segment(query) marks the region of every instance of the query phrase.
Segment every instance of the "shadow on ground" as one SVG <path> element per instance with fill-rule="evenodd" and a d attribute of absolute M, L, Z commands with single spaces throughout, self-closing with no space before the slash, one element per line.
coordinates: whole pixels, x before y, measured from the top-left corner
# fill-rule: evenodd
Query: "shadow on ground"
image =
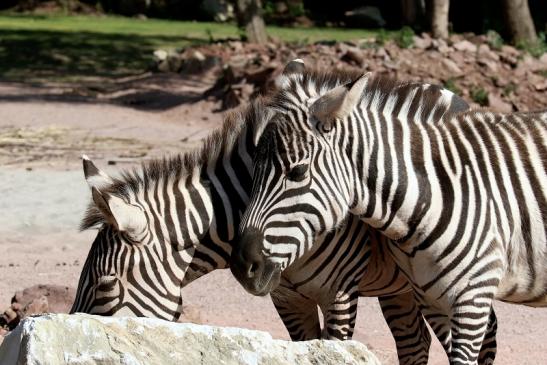
<path fill-rule="evenodd" d="M 119 35 L 84 32 L 78 33 L 47 31 L 7 30 L 0 30 L 0 80 L 5 85 L 17 86 L 18 92 L 12 93 L 0 90 L 0 101 L 22 102 L 37 101 L 87 103 L 111 103 L 141 110 L 162 111 L 182 104 L 195 102 L 201 99 L 203 91 L 208 85 L 200 79 L 189 80 L 177 75 L 159 75 L 148 72 L 152 65 L 152 54 L 159 44 L 171 43 L 178 44 L 183 40 L 181 46 L 203 42 L 203 40 L 186 37 L 154 35 Z"/>
<path fill-rule="evenodd" d="M 179 44 L 183 46 L 204 41 L 199 39 L 177 36 L 125 34 L 107 34 L 91 32 L 70 32 L 19 30 L 5 30 L 0 30 L 0 77 L 14 81 L 29 81 L 49 78 L 60 81 L 70 81 L 77 77 L 100 76 L 104 77 L 133 75 L 145 71 L 151 64 L 153 51 L 160 44 Z"/>

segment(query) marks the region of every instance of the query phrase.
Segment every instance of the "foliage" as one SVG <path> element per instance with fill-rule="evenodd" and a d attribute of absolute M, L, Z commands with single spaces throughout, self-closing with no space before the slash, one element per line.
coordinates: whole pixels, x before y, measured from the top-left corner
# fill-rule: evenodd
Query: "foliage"
<path fill-rule="evenodd" d="M 288 3 L 287 1 L 288 11 L 289 15 L 294 18 L 305 15 L 306 13 L 303 2 L 293 2 L 289 1 Z"/>
<path fill-rule="evenodd" d="M 398 32 L 396 34 L 394 38 L 398 46 L 402 48 L 409 48 L 413 46 L 414 42 L 414 36 L 415 34 L 411 27 L 405 26 Z"/>
<path fill-rule="evenodd" d="M 487 40 L 487 42 L 492 49 L 496 50 L 500 50 L 504 44 L 504 41 L 500 34 L 493 30 L 489 30 L 486 34 Z"/>
<path fill-rule="evenodd" d="M 547 37 L 545 32 L 540 32 L 538 36 L 538 41 L 533 43 L 527 42 L 519 42 L 516 46 L 520 49 L 524 50 L 534 57 L 538 58 L 542 56 L 543 54 L 547 52 Z"/>
<path fill-rule="evenodd" d="M 385 44 L 389 39 L 390 38 L 388 32 L 384 29 L 380 29 L 375 38 L 376 44 L 381 47 L 385 45 Z"/>
<path fill-rule="evenodd" d="M 508 84 L 504 86 L 502 91 L 502 95 L 506 97 L 512 94 L 516 91 L 517 87 L 516 83 L 510 82 Z"/>
<path fill-rule="evenodd" d="M 470 95 L 472 99 L 472 100 L 481 106 L 487 106 L 488 104 L 488 93 L 484 88 L 476 86 L 474 86 L 470 91 Z"/>
<path fill-rule="evenodd" d="M 456 79 L 450 78 L 444 82 L 443 87 L 457 95 L 462 95 L 462 92 L 460 88 L 456 85 L 455 80 Z"/>

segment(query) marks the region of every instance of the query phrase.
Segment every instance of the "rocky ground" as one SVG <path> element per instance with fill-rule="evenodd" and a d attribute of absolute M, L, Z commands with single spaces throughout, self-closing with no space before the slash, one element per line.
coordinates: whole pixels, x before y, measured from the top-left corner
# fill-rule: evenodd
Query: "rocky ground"
<path fill-rule="evenodd" d="M 79 156 L 84 153 L 89 155 L 99 166 L 112 173 L 151 157 L 188 150 L 198 145 L 200 139 L 221 123 L 222 115 L 219 110 L 235 105 L 257 91 L 265 88 L 286 60 L 301 56 L 309 64 L 359 67 L 388 73 L 406 79 L 420 79 L 458 88 L 467 100 L 475 99 L 497 110 L 522 110 L 546 108 L 545 74 L 547 57 L 531 58 L 511 48 L 494 49 L 481 39 L 454 39 L 446 45 L 421 36 L 413 40 L 415 47 L 404 49 L 391 42 L 383 48 L 361 44 L 320 45 L 296 47 L 269 45 L 266 52 L 239 43 L 188 50 L 181 55 L 158 54 L 158 66 L 167 71 L 165 62 L 178 62 L 180 74 L 152 73 L 119 80 L 98 80 L 81 85 L 51 84 L 38 86 L 0 82 L 0 278 L 0 311 L 10 308 L 6 316 L 23 316 L 36 308 L 45 308 L 44 297 L 49 311 L 58 303 L 48 294 L 35 288 L 32 300 L 20 293 L 14 307 L 9 304 L 14 293 L 38 284 L 58 285 L 62 288 L 74 288 L 94 235 L 92 231 L 78 232 L 77 227 L 89 197 L 88 189 L 84 181 Z M 227 271 L 218 271 L 195 282 L 184 289 L 186 320 L 206 324 L 237 326 L 268 331 L 276 338 L 288 337 L 268 298 L 258 298 L 247 295 Z M 499 347 L 498 364 L 545 364 L 546 345 L 541 336 L 547 324 L 547 310 L 495 303 L 499 321 Z M 374 299 L 360 300 L 355 339 L 364 342 L 387 364 L 395 362 L 396 356 L 393 342 Z M 434 343 L 431 364 L 445 364 L 446 359 L 439 345 Z M 487 94 L 479 98 L 478 88 Z"/>
<path fill-rule="evenodd" d="M 206 73 L 216 75 L 215 85 L 206 93 L 221 100 L 223 108 L 230 108 L 267 89 L 287 61 L 297 58 L 305 59 L 307 65 L 330 69 L 337 68 L 354 68 L 386 74 L 395 78 L 440 84 L 463 96 L 475 107 L 486 107 L 505 112 L 545 108 L 547 91 L 547 53 L 536 57 L 503 43 L 496 33 L 480 36 L 454 34 L 447 41 L 431 39 L 428 34 L 416 36 L 402 32 L 393 40 L 365 39 L 360 41 L 340 43 L 320 43 L 302 46 L 283 44 L 273 42 L 263 46 L 243 43 L 236 41 L 186 49 L 179 53 L 157 50 L 155 54 L 158 70 L 164 72 L 176 72 L 184 74 Z"/>

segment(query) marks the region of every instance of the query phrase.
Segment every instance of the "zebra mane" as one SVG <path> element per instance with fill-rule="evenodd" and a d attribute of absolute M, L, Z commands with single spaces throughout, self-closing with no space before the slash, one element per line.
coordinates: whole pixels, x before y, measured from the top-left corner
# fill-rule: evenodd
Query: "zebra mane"
<path fill-rule="evenodd" d="M 200 147 L 188 152 L 144 162 L 138 167 L 120 172 L 120 177 L 112 177 L 113 183 L 101 190 L 104 193 L 124 197 L 136 194 L 143 189 L 155 186 L 156 182 L 173 180 L 186 177 L 197 169 L 201 169 L 208 164 L 215 163 L 220 156 L 230 154 L 243 133 L 250 133 L 254 136 L 260 133 L 268 121 L 264 98 L 257 98 L 251 103 L 229 112 L 225 115 L 222 126 L 209 134 L 204 140 Z M 100 226 L 106 223 L 104 216 L 91 200 L 80 225 L 80 231 Z"/>
<path fill-rule="evenodd" d="M 376 72 L 371 72 L 365 89 L 362 97 L 371 101 L 373 97 L 383 101 L 390 97 L 397 96 L 403 97 L 416 90 L 419 90 L 421 99 L 420 108 L 421 113 L 428 114 L 434 110 L 441 102 L 447 105 L 455 101 L 453 106 L 456 110 L 450 111 L 460 111 L 468 109 L 467 103 L 452 92 L 442 86 L 412 81 L 404 81 Z M 299 89 L 303 89 L 308 92 L 312 90 L 320 95 L 338 86 L 354 82 L 362 76 L 365 72 L 357 70 L 341 69 L 329 70 L 307 69 L 302 73 L 296 73 L 287 76 L 288 79 L 282 91 L 275 96 L 272 103 L 275 108 L 283 109 L 287 102 L 292 103 L 291 100 L 295 100 L 291 96 L 299 93 Z"/>

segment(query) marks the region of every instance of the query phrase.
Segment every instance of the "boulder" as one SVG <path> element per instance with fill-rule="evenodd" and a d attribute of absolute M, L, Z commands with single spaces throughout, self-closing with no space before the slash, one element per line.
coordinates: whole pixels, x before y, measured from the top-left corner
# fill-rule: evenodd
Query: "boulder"
<path fill-rule="evenodd" d="M 380 364 L 378 360 L 363 344 L 353 341 L 346 342 L 318 340 L 302 342 L 293 342 L 273 339 L 268 333 L 243 329 L 207 326 L 191 324 L 179 324 L 156 319 L 144 318 L 119 318 L 84 315 L 48 314 L 38 317 L 31 317 L 22 321 L 17 328 L 8 335 L 0 347 L 0 363 L 4 365 L 47 364 L 59 364 L 76 363 L 81 365 L 88 364 L 178 364 L 301 364 Z"/>

